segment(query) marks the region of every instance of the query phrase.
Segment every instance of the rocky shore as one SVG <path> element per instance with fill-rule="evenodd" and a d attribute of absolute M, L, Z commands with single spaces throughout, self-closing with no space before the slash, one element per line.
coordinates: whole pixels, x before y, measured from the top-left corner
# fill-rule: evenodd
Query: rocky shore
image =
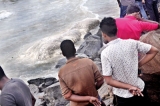
<path fill-rule="evenodd" d="M 60 87 L 58 80 L 55 78 L 39 78 L 37 79 L 33 79 L 28 81 L 29 85 L 29 89 L 30 88 L 32 93 L 35 97 L 37 101 L 36 102 L 36 106 L 67 106 L 69 105 L 69 101 L 65 100 L 62 96 L 61 94 Z M 160 62 L 159 58 L 160 54 L 159 52 L 156 57 L 151 61 L 147 64 L 145 65 L 141 68 L 142 72 L 142 74 L 141 78 L 145 81 L 148 94 L 149 97 L 152 103 L 152 106 L 159 106 L 160 104 L 160 98 L 159 94 L 160 90 L 159 84 L 160 85 L 160 74 L 159 66 Z M 84 40 L 77 50 L 76 56 L 82 58 L 89 58 L 93 60 L 98 67 L 100 72 L 101 72 L 101 65 L 100 54 L 103 48 L 102 45 L 102 40 L 100 31 L 97 32 L 97 33 L 93 35 L 89 32 L 84 36 Z M 156 47 L 160 50 L 160 34 L 160 30 L 156 30 L 158 31 L 153 31 L 146 34 L 141 37 L 141 41 L 155 46 Z M 98 91 L 100 96 L 107 106 L 112 106 L 113 95 L 111 90 L 112 88 L 106 84 L 104 84 Z M 66 60 L 65 58 L 61 58 L 57 63 L 55 67 L 56 68 L 58 69 L 65 64 Z"/>
<path fill-rule="evenodd" d="M 32 93 L 35 97 L 37 101 L 36 102 L 36 106 L 64 106 L 69 105 L 69 101 L 65 100 L 62 96 L 61 94 L 60 87 L 58 80 L 54 78 L 40 78 L 36 79 L 33 79 L 28 81 L 29 85 L 29 89 L 30 88 Z M 78 54 L 75 56 L 82 58 L 89 58 L 93 60 L 98 67 L 100 71 L 102 70 L 101 67 L 100 55 L 99 50 L 100 52 L 102 47 L 102 43 L 101 34 L 99 30 L 97 33 L 93 35 L 89 32 L 84 36 L 84 40 L 80 46 L 79 47 L 76 54 Z M 112 104 L 113 96 L 111 91 L 111 87 L 106 84 L 104 84 L 98 91 L 100 96 L 104 102 L 105 102 L 107 106 L 112 106 Z M 63 58 L 58 61 L 55 67 L 58 68 L 59 68 L 65 64 L 66 60 L 67 59 Z"/>

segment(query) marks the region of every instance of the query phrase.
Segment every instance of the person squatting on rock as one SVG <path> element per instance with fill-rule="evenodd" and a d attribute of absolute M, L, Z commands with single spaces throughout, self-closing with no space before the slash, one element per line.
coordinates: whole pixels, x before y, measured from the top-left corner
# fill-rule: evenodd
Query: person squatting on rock
<path fill-rule="evenodd" d="M 60 85 L 63 97 L 68 100 L 70 101 L 70 106 L 94 106 L 105 106 L 105 104 L 101 101 L 100 103 L 100 98 L 99 98 L 97 89 L 99 89 L 102 85 L 104 82 L 103 76 L 100 73 L 96 65 L 90 59 L 84 58 L 76 58 L 75 56 L 76 50 L 74 45 L 72 41 L 70 40 L 64 40 L 61 44 L 60 46 L 62 53 L 67 59 L 68 60 L 66 64 L 61 68 L 58 75 L 60 83 Z"/>
<path fill-rule="evenodd" d="M 134 4 L 132 4 L 127 7 L 127 15 L 123 18 L 118 18 L 116 19 L 117 29 L 118 27 L 117 37 L 123 39 L 130 39 L 139 40 L 140 37 L 143 31 L 150 31 L 155 30 L 159 28 L 159 23 L 145 19 L 141 18 L 140 14 L 140 10 L 138 6 Z"/>
<path fill-rule="evenodd" d="M 10 79 L 6 76 L 1 66 L 0 67 L 0 88 L 1 92 L 0 99 L 0 105 L 3 106 L 34 106 L 35 102 L 35 98 L 32 95 L 29 88 L 28 87 L 22 80 L 18 79 L 12 79 L 12 78 Z"/>
<path fill-rule="evenodd" d="M 139 41 L 133 40 L 132 39 L 124 40 L 121 39 L 116 37 L 117 31 L 116 20 L 110 17 L 106 18 L 104 18 L 100 23 L 100 28 L 102 32 L 102 36 L 104 40 L 105 43 L 107 43 L 106 48 L 102 51 L 101 55 L 102 69 L 103 75 L 105 79 L 107 84 L 113 86 L 114 101 L 114 105 L 117 106 L 150 106 L 150 104 L 145 89 L 145 85 L 143 81 L 138 77 L 138 67 L 140 67 L 148 62 L 153 59 L 158 52 L 157 48 L 154 47 L 148 44 L 143 43 Z M 138 54 L 139 52 L 147 54 L 146 55 L 146 56 L 139 61 L 138 60 Z"/>

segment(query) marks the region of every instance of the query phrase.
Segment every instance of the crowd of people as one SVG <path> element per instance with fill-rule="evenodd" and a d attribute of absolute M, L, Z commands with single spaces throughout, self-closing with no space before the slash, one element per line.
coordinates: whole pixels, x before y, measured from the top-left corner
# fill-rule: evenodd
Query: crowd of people
<path fill-rule="evenodd" d="M 67 62 L 60 70 L 58 74 L 61 88 L 62 94 L 64 98 L 70 101 L 70 106 L 105 106 L 105 103 L 102 102 L 97 90 L 105 83 L 113 87 L 112 91 L 114 95 L 113 106 L 152 106 L 148 97 L 146 90 L 144 81 L 139 77 L 138 72 L 138 68 L 142 66 L 154 58 L 158 52 L 157 48 L 153 46 L 139 41 L 140 37 L 144 31 L 150 31 L 155 30 L 159 28 L 159 23 L 155 21 L 147 20 L 147 16 L 145 19 L 141 17 L 141 10 L 137 4 L 141 3 L 141 1 L 138 1 L 129 5 L 128 4 L 130 0 L 121 0 L 120 4 L 121 12 L 125 14 L 125 16 L 120 18 L 115 19 L 110 17 L 104 18 L 100 23 L 100 28 L 105 47 L 101 54 L 102 72 L 102 76 L 96 65 L 89 59 L 83 58 L 83 59 L 75 57 L 76 50 L 72 41 L 70 40 L 65 40 L 61 43 L 60 47 L 63 55 L 67 58 Z M 140 61 L 139 59 L 139 53 L 146 54 Z M 126 13 L 122 12 L 126 7 Z M 123 3 L 128 5 L 122 5 Z"/>
<path fill-rule="evenodd" d="M 94 62 L 92 60 L 85 58 L 77 58 L 75 54 L 76 54 L 76 50 L 74 44 L 71 40 L 65 40 L 61 43 L 60 48 L 62 52 L 63 56 L 67 57 L 67 62 L 59 71 L 58 75 L 62 94 L 64 98 L 70 101 L 70 106 L 105 106 L 105 103 L 101 99 L 99 95 L 97 90 L 105 83 L 113 87 L 114 100 L 113 101 L 114 106 L 151 106 L 147 94 L 144 81 L 138 76 L 138 68 L 142 66 L 154 58 L 158 52 L 157 48 L 151 45 L 143 43 L 139 41 L 140 37 L 144 31 L 148 31 L 155 30 L 159 28 L 159 18 L 156 14 L 157 10 L 155 7 L 157 0 L 122 0 L 118 1 L 121 11 L 120 18 L 115 19 L 110 17 L 104 18 L 100 23 L 100 28 L 105 48 L 101 54 L 102 72 L 101 74 Z M 27 86 L 22 80 L 9 78 L 6 76 L 1 66 L 0 69 L 0 91 L 1 89 L 0 104 L 2 106 L 34 106 L 36 100 L 35 99 Z M 143 3 L 145 2 L 148 13 L 150 17 L 147 16 L 143 7 Z M 141 60 L 138 60 L 140 52 L 146 54 Z M 152 20 L 146 20 L 150 18 Z"/>
<path fill-rule="evenodd" d="M 123 17 L 125 17 L 127 9 L 127 7 L 131 4 L 137 4 L 138 8 L 139 7 L 142 18 L 147 19 L 148 19 L 159 22 L 159 17 L 158 8 L 157 6 L 158 0 L 117 0 L 118 3 L 120 8 L 120 15 L 121 19 Z M 148 16 L 149 14 L 149 18 Z"/>

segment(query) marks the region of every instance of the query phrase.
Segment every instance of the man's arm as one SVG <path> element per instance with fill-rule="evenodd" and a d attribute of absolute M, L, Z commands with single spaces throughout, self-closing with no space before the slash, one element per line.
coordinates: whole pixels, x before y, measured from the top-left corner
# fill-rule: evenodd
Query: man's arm
<path fill-rule="evenodd" d="M 153 23 L 158 24 L 160 24 L 158 22 L 146 19 L 142 18 L 138 20 L 140 20 L 140 21 Z"/>
<path fill-rule="evenodd" d="M 104 81 L 103 77 L 102 77 L 98 79 L 96 83 L 95 82 L 96 88 L 97 90 L 103 85 Z"/>
<path fill-rule="evenodd" d="M 149 53 L 148 51 L 145 56 L 139 61 L 138 66 L 141 67 L 142 66 L 154 58 L 159 51 L 158 50 L 158 49 L 152 46 L 150 50 L 149 49 Z"/>
<path fill-rule="evenodd" d="M 70 101 L 79 102 L 89 102 L 93 104 L 95 106 L 101 106 L 101 103 L 98 99 L 98 98 L 90 96 L 81 96 L 73 94 L 72 93 L 70 90 L 68 93 L 64 95 L 64 98 Z"/>
<path fill-rule="evenodd" d="M 124 83 L 116 80 L 112 79 L 112 76 L 104 76 L 104 80 L 105 79 L 107 84 L 117 88 L 120 88 L 128 90 L 134 95 L 139 95 L 143 96 L 143 94 L 142 94 L 140 89 L 136 87 L 129 84 Z"/>
<path fill-rule="evenodd" d="M 94 73 L 95 85 L 97 90 L 103 85 L 104 81 L 104 79 L 97 67 L 95 63 L 92 62 L 92 68 Z"/>

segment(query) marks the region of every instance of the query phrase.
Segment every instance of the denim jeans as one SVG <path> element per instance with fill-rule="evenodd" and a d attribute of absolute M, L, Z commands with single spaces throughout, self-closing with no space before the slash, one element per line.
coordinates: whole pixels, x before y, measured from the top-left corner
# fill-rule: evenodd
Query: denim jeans
<path fill-rule="evenodd" d="M 126 14 L 127 6 L 125 6 L 121 5 L 120 8 L 120 18 L 123 18 Z"/>
<path fill-rule="evenodd" d="M 151 20 L 159 22 L 159 15 L 157 6 L 158 0 L 152 1 L 154 0 L 145 0 L 146 7 L 149 15 L 150 15 L 150 18 Z"/>
<path fill-rule="evenodd" d="M 140 8 L 140 13 L 141 11 L 142 18 L 147 19 L 148 19 L 148 17 L 143 7 L 143 5 L 141 1 L 135 1 L 136 5 Z"/>

